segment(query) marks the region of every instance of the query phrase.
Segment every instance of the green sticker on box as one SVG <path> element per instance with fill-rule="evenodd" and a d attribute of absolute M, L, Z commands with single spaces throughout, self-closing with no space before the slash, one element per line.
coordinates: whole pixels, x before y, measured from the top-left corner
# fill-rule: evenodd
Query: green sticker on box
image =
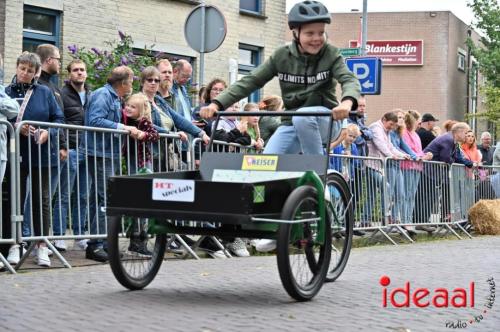
<path fill-rule="evenodd" d="M 265 200 L 265 186 L 261 186 L 263 185 L 259 186 L 254 186 L 254 198 L 253 202 L 256 203 L 263 203 Z"/>

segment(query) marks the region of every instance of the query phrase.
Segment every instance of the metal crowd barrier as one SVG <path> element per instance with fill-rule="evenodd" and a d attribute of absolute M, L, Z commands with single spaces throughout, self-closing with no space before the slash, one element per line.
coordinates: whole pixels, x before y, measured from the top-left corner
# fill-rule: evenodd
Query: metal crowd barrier
<path fill-rule="evenodd" d="M 330 167 L 340 172 L 349 183 L 353 194 L 355 206 L 355 230 L 375 230 L 380 232 L 393 243 L 395 243 L 387 234 L 393 231 L 400 233 L 409 241 L 414 242 L 403 228 L 413 229 L 414 226 L 422 227 L 423 230 L 431 230 L 441 226 L 461 239 L 461 236 L 451 227 L 458 222 L 467 221 L 467 210 L 478 200 L 479 194 L 483 198 L 493 197 L 495 193 L 492 186 L 488 187 L 479 179 L 490 178 L 497 174 L 493 168 L 484 167 L 468 177 L 463 165 L 449 165 L 441 162 L 404 160 L 387 158 L 388 159 L 330 154 Z M 462 226 L 457 225 L 463 232 L 470 236 Z"/>
<path fill-rule="evenodd" d="M 500 198 L 500 166 L 481 166 L 473 168 L 468 168 L 460 164 L 451 164 L 451 171 L 452 182 L 451 191 L 452 195 L 451 206 L 451 221 L 457 224 L 465 223 L 468 219 L 468 212 L 469 208 L 481 199 L 496 199 Z"/>
<path fill-rule="evenodd" d="M 8 164 L 9 173 L 8 175 L 9 179 L 14 179 L 16 176 L 15 140 L 15 132 L 13 127 L 7 120 L 0 120 L 0 153 L 2 158 L 6 156 L 7 160 L 0 160 L 0 183 L 2 186 L 2 190 L 0 190 L 0 199 L 1 203 L 0 208 L 0 245 L 12 245 L 16 243 L 16 216 L 13 214 L 16 209 L 16 185 L 14 181 L 7 181 L 10 183 L 4 183 L 6 170 Z M 2 267 L 15 274 L 15 270 L 9 263 L 3 254 L 0 251 L 0 260 Z M 7 213 L 3 210 L 4 202 L 10 203 L 10 213 Z M 8 193 L 8 197 L 4 197 L 4 184 Z M 10 225 L 10 231 L 3 226 L 7 226 Z"/>
<path fill-rule="evenodd" d="M 129 136 L 127 131 L 109 129 L 37 122 L 21 122 L 16 131 L 16 156 L 11 160 L 16 160 L 17 178 L 15 185 L 18 189 L 15 212 L 18 236 L 17 243 L 30 242 L 30 247 L 15 268 L 19 268 L 38 242 L 44 242 L 67 268 L 71 266 L 52 244 L 51 240 L 76 240 L 101 241 L 107 237 L 106 196 L 106 182 L 109 176 L 158 171 L 167 172 L 191 168 L 190 151 L 182 151 L 179 134 L 160 134 L 158 142 L 139 142 Z M 67 159 L 63 159 L 59 151 L 69 143 L 68 137 L 73 137 L 75 141 L 69 146 Z M 26 125 L 33 126 L 30 140 L 21 134 L 21 128 Z M 45 144 L 37 144 L 36 140 L 44 129 L 49 133 Z"/>
<path fill-rule="evenodd" d="M 12 211 L 9 222 L 0 224 L 0 244 L 14 244 L 28 241 L 32 244 L 15 269 L 20 267 L 37 242 L 45 242 L 66 267 L 71 266 L 52 244 L 51 240 L 83 240 L 100 241 L 106 237 L 107 219 L 105 214 L 106 200 L 106 181 L 109 176 L 145 172 L 165 172 L 195 169 L 197 160 L 206 148 L 200 138 L 194 139 L 188 150 L 183 152 L 179 134 L 161 134 L 157 142 L 138 142 L 130 137 L 126 131 L 99 128 L 37 122 L 21 122 L 15 130 L 7 121 L 0 121 L 0 134 L 8 132 L 10 177 L 10 203 Z M 500 167 L 482 167 L 471 170 L 456 164 L 450 166 L 444 163 L 372 158 L 331 154 L 329 167 L 342 173 L 351 187 L 355 205 L 355 230 L 374 230 L 382 233 L 389 241 L 396 244 L 387 233 L 394 227 L 412 241 L 401 228 L 409 225 L 444 226 L 459 237 L 449 224 L 456 224 L 463 229 L 460 224 L 467 220 L 467 210 L 479 199 L 500 198 Z M 219 141 L 214 141 L 211 152 L 244 153 L 255 152 L 252 147 Z M 71 139 L 67 159 L 63 159 L 59 152 Z M 32 126 L 29 139 L 20 132 L 24 125 Z M 16 272 L 0 253 L 0 260 L 9 271 Z M 177 240 L 196 258 L 196 254 L 176 235 Z M 12 232 L 6 232 L 2 225 L 12 224 Z M 48 138 L 44 144 L 36 144 L 45 134 Z M 0 210 L 2 220 L 9 218 Z M 206 227 L 218 227 L 215 223 Z"/>

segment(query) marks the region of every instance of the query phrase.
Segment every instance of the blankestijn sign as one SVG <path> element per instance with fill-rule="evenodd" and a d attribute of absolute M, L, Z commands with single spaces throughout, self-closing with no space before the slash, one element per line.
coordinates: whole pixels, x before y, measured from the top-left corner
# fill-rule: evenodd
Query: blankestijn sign
<path fill-rule="evenodd" d="M 373 40 L 375 41 L 368 40 L 366 47 L 366 56 L 370 56 L 379 57 L 382 61 L 383 65 L 408 66 L 423 65 L 423 40 Z M 355 40 L 350 40 L 350 47 L 357 47 L 357 41 Z"/>

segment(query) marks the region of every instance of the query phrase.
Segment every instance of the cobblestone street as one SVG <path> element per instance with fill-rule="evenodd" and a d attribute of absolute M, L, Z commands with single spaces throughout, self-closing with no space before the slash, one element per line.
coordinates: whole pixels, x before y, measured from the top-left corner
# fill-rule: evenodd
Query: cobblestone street
<path fill-rule="evenodd" d="M 218 260 L 170 260 L 165 262 L 153 283 L 143 291 L 131 292 L 120 286 L 107 265 L 30 272 L 11 275 L 4 273 L 0 276 L 0 331 L 243 331 L 444 331 L 455 330 L 446 326 L 446 322 L 460 322 L 468 326 L 460 330 L 480 331 L 497 331 L 500 324 L 500 303 L 496 303 L 484 314 L 486 299 L 490 294 L 487 278 L 493 277 L 497 283 L 500 279 L 500 237 L 480 237 L 472 240 L 431 242 L 409 245 L 372 247 L 353 250 L 346 270 L 338 281 L 325 285 L 313 301 L 304 303 L 293 302 L 282 287 L 277 270 L 275 257 L 258 257 Z M 383 288 L 378 281 L 385 275 L 391 278 L 388 292 L 410 281 L 412 293 L 417 287 L 427 287 L 431 292 L 438 287 L 447 288 L 451 295 L 454 288 L 464 288 L 468 293 L 470 282 L 475 281 L 475 306 L 464 308 L 437 308 L 433 306 L 418 308 L 410 301 L 410 308 L 395 308 L 389 303 L 387 308 L 382 307 Z M 478 321 L 469 324 L 473 317 L 481 315 L 483 319 Z"/>

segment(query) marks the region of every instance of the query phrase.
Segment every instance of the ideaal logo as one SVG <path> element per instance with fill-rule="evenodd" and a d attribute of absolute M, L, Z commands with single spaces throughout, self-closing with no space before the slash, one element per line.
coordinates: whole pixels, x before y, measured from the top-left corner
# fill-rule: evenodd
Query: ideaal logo
<path fill-rule="evenodd" d="M 391 290 L 387 289 L 391 282 L 389 276 L 381 276 L 380 283 L 382 287 L 382 306 L 385 307 L 391 306 L 395 308 L 407 308 L 413 305 L 419 308 L 423 308 L 431 306 L 437 308 L 446 308 L 450 307 L 461 308 L 475 308 L 475 282 L 471 281 L 467 287 L 459 288 L 455 288 L 451 291 L 446 288 L 437 288 L 433 290 L 423 287 L 412 289 L 409 281 L 405 282 L 404 287 L 396 287 Z M 469 325 L 481 322 L 487 313 L 493 306 L 495 298 L 495 283 L 493 277 L 487 280 L 489 288 L 488 296 L 482 308 L 481 314 L 472 316 L 471 318 L 445 322 L 446 327 L 455 329 L 460 328 L 465 328 Z"/>
<path fill-rule="evenodd" d="M 277 168 L 278 160 L 278 156 L 266 156 L 248 155 L 244 155 L 242 163 L 242 170 L 250 170 L 271 171 L 275 171 Z"/>

